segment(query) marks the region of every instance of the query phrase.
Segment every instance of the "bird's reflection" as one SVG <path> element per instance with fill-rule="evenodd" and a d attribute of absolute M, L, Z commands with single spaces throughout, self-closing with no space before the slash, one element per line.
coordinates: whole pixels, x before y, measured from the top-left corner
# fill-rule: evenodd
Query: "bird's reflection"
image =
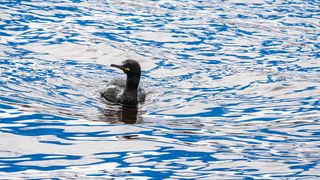
<path fill-rule="evenodd" d="M 127 124 L 133 124 L 137 122 L 138 116 L 137 118 L 138 114 L 138 110 L 137 106 L 122 106 L 121 116 L 119 120 Z"/>
<path fill-rule="evenodd" d="M 127 124 L 133 124 L 142 121 L 142 118 L 138 116 L 138 107 L 136 106 L 126 106 L 122 105 L 124 106 L 119 106 L 111 108 L 103 109 L 101 113 L 102 113 L 101 120 L 113 123 L 116 123 L 120 121 Z"/>

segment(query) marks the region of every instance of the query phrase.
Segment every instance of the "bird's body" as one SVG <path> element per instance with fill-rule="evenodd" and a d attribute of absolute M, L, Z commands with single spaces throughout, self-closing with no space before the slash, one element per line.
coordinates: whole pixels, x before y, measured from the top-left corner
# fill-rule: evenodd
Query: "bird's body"
<path fill-rule="evenodd" d="M 125 79 L 116 78 L 111 81 L 105 89 L 104 89 L 100 92 L 101 96 L 102 97 L 107 100 L 114 103 L 119 103 L 125 105 L 136 105 L 140 102 L 144 102 L 146 95 L 145 91 L 139 86 L 141 71 L 140 66 L 138 62 L 134 60 L 125 60 L 122 65 L 115 65 L 113 64 L 110 66 L 118 68 L 122 70 L 127 74 L 127 78 Z"/>
<path fill-rule="evenodd" d="M 122 103 L 122 98 L 124 91 L 126 87 L 126 79 L 121 78 L 117 77 L 109 82 L 107 87 L 103 89 L 100 93 L 103 98 L 111 102 L 118 103 Z M 144 102 L 146 95 L 145 91 L 144 90 L 141 86 L 138 86 L 137 93 L 137 98 L 138 102 Z M 134 94 L 130 96 L 135 96 Z"/>

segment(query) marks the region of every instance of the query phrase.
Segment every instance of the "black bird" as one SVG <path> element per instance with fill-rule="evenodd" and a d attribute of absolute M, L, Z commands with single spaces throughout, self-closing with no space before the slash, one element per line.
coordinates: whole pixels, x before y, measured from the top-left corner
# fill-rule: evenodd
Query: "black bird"
<path fill-rule="evenodd" d="M 138 62 L 134 60 L 129 59 L 122 62 L 122 65 L 119 65 L 111 64 L 111 67 L 115 67 L 121 69 L 127 76 L 126 80 L 117 78 L 111 81 L 109 85 L 103 90 L 100 92 L 101 96 L 102 97 L 107 100 L 114 103 L 119 103 L 123 105 L 137 105 L 139 101 L 140 102 L 144 102 L 146 94 L 145 92 L 139 85 L 141 74 L 141 68 Z"/>

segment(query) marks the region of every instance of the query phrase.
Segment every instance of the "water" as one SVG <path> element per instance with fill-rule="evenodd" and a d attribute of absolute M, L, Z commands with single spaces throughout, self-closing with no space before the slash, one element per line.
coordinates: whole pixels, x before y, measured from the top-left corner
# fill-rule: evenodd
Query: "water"
<path fill-rule="evenodd" d="M 320 178 L 320 108 L 320 101 L 319 1 L 299 1 L 270 0 L 262 1 L 186 1 L 148 1 L 144 0 L 130 1 L 77 1 L 30 1 L 0 1 L 0 152 L 0 179 L 97 179 L 110 178 L 125 179 L 129 178 L 140 179 L 283 179 L 291 178 L 306 179 Z M 127 58 L 138 59 L 143 69 L 142 83 L 147 92 L 147 100 L 136 109 L 126 109 L 105 103 L 99 97 L 99 91 L 114 77 L 125 77 L 118 70 L 110 68 L 110 64 L 118 63 Z"/>

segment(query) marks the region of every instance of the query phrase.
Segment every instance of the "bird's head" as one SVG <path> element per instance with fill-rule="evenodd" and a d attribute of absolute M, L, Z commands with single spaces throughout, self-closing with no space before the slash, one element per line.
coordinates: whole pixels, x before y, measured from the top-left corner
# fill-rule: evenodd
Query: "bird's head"
<path fill-rule="evenodd" d="M 132 75 L 140 75 L 141 73 L 141 69 L 140 64 L 135 60 L 129 59 L 124 61 L 123 61 L 121 65 L 111 64 L 111 67 L 115 67 L 121 69 L 123 72 L 129 76 Z"/>

